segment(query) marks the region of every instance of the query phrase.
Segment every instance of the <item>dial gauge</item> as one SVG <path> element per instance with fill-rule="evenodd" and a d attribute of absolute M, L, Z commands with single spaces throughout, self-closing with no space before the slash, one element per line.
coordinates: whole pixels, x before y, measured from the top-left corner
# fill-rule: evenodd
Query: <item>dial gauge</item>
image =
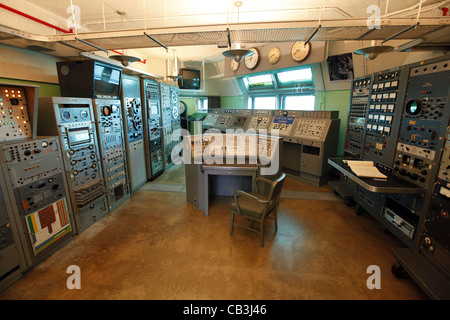
<path fill-rule="evenodd" d="M 71 115 L 70 111 L 65 110 L 63 111 L 62 111 L 61 115 L 62 119 L 66 121 L 70 120 L 71 116 Z"/>
<path fill-rule="evenodd" d="M 83 109 L 80 113 L 80 117 L 84 120 L 86 120 L 89 116 L 89 111 L 85 109 Z"/>
<path fill-rule="evenodd" d="M 268 54 L 268 60 L 270 64 L 274 64 L 278 62 L 280 58 L 281 54 L 280 50 L 278 47 L 274 47 L 272 48 L 271 48 Z"/>
<path fill-rule="evenodd" d="M 249 50 L 254 52 L 254 54 L 245 58 L 244 62 L 247 68 L 250 69 L 254 69 L 258 64 L 260 59 L 260 55 L 258 50 L 255 48 L 250 48 Z"/>
<path fill-rule="evenodd" d="M 304 60 L 309 56 L 311 49 L 311 43 L 309 43 L 305 45 L 305 42 L 295 42 L 292 47 L 291 51 L 291 55 L 294 60 L 300 62 Z"/>

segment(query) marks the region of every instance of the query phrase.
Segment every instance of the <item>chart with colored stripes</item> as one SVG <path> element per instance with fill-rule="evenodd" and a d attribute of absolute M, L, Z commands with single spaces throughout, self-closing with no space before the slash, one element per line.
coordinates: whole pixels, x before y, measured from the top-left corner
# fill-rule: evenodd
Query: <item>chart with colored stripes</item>
<path fill-rule="evenodd" d="M 38 254 L 57 241 L 62 237 L 72 231 L 68 214 L 69 212 L 65 198 L 57 201 L 46 207 L 26 216 L 25 219 L 28 229 L 33 250 L 35 255 Z"/>

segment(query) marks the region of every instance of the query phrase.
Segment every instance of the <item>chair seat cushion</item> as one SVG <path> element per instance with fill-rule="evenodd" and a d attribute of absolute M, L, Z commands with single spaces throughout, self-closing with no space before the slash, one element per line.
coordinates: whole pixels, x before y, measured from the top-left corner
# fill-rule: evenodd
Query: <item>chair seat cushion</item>
<path fill-rule="evenodd" d="M 240 208 L 243 215 L 251 219 L 255 219 L 259 220 L 264 211 L 266 204 L 257 201 L 251 198 L 244 196 L 240 196 L 238 199 Z M 257 197 L 258 197 L 262 200 L 266 200 L 268 198 L 253 192 L 248 192 Z M 231 209 L 237 213 L 238 213 L 237 207 L 235 202 L 233 201 L 231 205 Z"/>

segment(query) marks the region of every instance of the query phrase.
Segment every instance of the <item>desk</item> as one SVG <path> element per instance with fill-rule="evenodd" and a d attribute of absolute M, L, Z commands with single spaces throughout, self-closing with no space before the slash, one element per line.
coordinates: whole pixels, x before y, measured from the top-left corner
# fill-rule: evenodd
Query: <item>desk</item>
<path fill-rule="evenodd" d="M 425 189 L 414 184 L 404 180 L 392 174 L 387 173 L 388 178 L 384 179 L 362 178 L 353 173 L 350 168 L 345 164 L 341 158 L 328 158 L 328 163 L 350 179 L 365 189 L 371 192 L 378 193 L 392 193 L 415 194 L 422 194 L 427 193 Z"/>
<path fill-rule="evenodd" d="M 204 184 L 203 193 L 204 193 L 203 198 L 204 204 L 202 207 L 204 208 L 205 216 L 209 215 L 209 175 L 235 176 L 252 176 L 252 185 L 253 185 L 257 175 L 258 169 L 258 165 L 254 164 L 216 164 L 208 165 L 204 164 L 202 169 L 203 173 L 203 186 Z"/>

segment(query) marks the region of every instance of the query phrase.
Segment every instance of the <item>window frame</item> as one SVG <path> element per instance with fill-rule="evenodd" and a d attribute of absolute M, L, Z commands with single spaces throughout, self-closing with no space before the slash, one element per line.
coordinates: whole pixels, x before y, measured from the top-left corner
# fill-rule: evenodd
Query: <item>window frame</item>
<path fill-rule="evenodd" d="M 276 99 L 276 106 L 275 110 L 285 110 L 285 96 L 300 96 L 304 95 L 313 96 L 315 100 L 317 93 L 314 80 L 314 70 L 312 65 L 303 65 L 295 68 L 281 69 L 259 73 L 248 74 L 238 78 L 238 81 L 241 81 L 245 90 L 245 107 L 248 109 L 254 109 L 254 98 L 261 97 L 274 96 Z M 307 81 L 304 85 L 298 85 L 298 82 L 293 82 L 292 85 L 282 85 L 278 78 L 277 73 L 304 69 L 308 67 L 311 71 L 311 82 Z M 274 86 L 273 88 L 250 88 L 246 79 L 253 76 L 264 75 L 262 74 L 267 74 L 271 75 Z M 315 110 L 315 104 L 312 109 Z M 257 109 L 261 111 L 265 109 Z"/>

